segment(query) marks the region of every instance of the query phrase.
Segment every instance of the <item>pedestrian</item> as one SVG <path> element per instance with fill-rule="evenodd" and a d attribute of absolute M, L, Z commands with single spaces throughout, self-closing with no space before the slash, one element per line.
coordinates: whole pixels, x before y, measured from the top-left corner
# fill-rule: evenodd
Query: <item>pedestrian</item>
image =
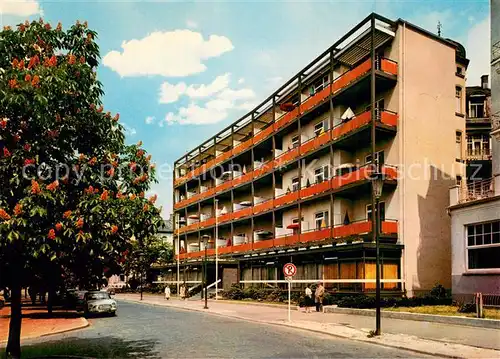
<path fill-rule="evenodd" d="M 319 312 L 321 311 L 323 301 L 324 293 L 324 288 L 321 282 L 318 282 L 315 293 L 315 297 L 316 311 Z"/>
<path fill-rule="evenodd" d="M 168 300 L 170 299 L 170 295 L 171 293 L 170 288 L 167 284 L 167 286 L 165 286 L 165 290 L 164 291 L 165 295 L 165 299 Z"/>
<path fill-rule="evenodd" d="M 307 313 L 311 313 L 311 307 L 313 302 L 312 295 L 312 290 L 311 290 L 309 285 L 307 285 L 305 291 L 305 312 Z"/>
<path fill-rule="evenodd" d="M 185 300 L 186 298 L 186 292 L 185 285 L 181 285 L 180 290 L 180 295 L 181 299 Z"/>

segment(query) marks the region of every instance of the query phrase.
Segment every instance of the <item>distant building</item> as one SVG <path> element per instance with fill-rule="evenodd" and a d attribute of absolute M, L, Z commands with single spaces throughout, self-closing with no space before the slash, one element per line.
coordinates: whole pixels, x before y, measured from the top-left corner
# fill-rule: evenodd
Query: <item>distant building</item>
<path fill-rule="evenodd" d="M 491 38 L 492 42 L 491 75 L 491 139 L 485 139 L 479 144 L 479 138 L 474 139 L 475 144 L 473 148 L 478 150 L 481 157 L 467 162 L 484 161 L 484 149 L 491 148 L 492 162 L 491 167 L 492 178 L 476 181 L 469 181 L 451 188 L 449 212 L 451 216 L 452 234 L 452 293 L 455 298 L 469 299 L 477 292 L 499 296 L 500 290 L 500 138 L 500 1 L 491 1 Z M 479 100 L 470 102 L 480 104 L 469 113 L 467 124 L 468 135 L 472 133 L 472 125 L 480 125 L 479 132 L 484 137 L 488 121 L 483 121 L 484 117 L 480 117 L 476 124 L 473 115 L 481 115 L 483 99 L 486 99 L 487 92 L 484 86 L 472 89 L 470 95 L 477 95 Z M 491 141 L 491 147 L 484 147 L 487 142 Z M 486 296 L 486 305 L 491 296 Z"/>
<path fill-rule="evenodd" d="M 173 245 L 173 218 L 170 214 L 170 218 L 162 221 L 162 223 L 158 229 L 158 234 L 165 242 L 170 244 Z"/>

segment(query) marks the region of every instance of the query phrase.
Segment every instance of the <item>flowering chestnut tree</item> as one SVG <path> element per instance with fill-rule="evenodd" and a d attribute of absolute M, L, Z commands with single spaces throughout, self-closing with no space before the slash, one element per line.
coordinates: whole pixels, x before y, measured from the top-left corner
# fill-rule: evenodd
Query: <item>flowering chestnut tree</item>
<path fill-rule="evenodd" d="M 8 286 L 12 292 L 11 317 L 7 349 L 7 356 L 20 358 L 21 288 L 30 284 L 35 276 L 50 290 L 67 275 L 78 278 L 82 285 L 97 283 L 105 275 L 121 267 L 133 245 L 132 238 L 138 241 L 147 239 L 155 232 L 161 220 L 159 209 L 154 206 L 155 198 L 145 198 L 145 193 L 154 179 L 154 166 L 141 143 L 125 146 L 123 128 L 119 122 L 119 116 L 104 111 L 101 101 L 103 89 L 96 75 L 99 57 L 96 33 L 88 28 L 86 23 L 78 22 L 65 31 L 59 23 L 55 28 L 41 20 L 20 24 L 15 28 L 5 27 L 0 33 L 0 286 Z"/>

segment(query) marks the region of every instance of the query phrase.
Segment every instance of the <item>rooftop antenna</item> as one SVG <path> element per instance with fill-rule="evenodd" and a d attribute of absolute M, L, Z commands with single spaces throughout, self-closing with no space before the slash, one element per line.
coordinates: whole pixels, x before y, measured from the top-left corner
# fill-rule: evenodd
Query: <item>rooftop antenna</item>
<path fill-rule="evenodd" d="M 437 28 L 438 32 L 438 36 L 442 37 L 441 36 L 442 25 L 440 21 L 438 21 Z"/>

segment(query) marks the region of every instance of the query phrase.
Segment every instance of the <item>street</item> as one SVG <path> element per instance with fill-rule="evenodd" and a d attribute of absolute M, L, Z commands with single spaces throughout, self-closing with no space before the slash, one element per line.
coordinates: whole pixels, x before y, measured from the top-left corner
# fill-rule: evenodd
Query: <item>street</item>
<path fill-rule="evenodd" d="M 23 342 L 23 357 L 27 358 L 45 355 L 67 355 L 106 358 L 159 358 L 174 357 L 197 358 L 205 357 L 276 358 L 298 357 L 302 358 L 367 357 L 424 357 L 415 353 L 347 340 L 325 335 L 280 327 L 257 324 L 200 313 L 125 302 L 121 301 L 118 308 L 118 316 L 90 319 L 91 326 L 86 329 L 59 335 Z"/>

